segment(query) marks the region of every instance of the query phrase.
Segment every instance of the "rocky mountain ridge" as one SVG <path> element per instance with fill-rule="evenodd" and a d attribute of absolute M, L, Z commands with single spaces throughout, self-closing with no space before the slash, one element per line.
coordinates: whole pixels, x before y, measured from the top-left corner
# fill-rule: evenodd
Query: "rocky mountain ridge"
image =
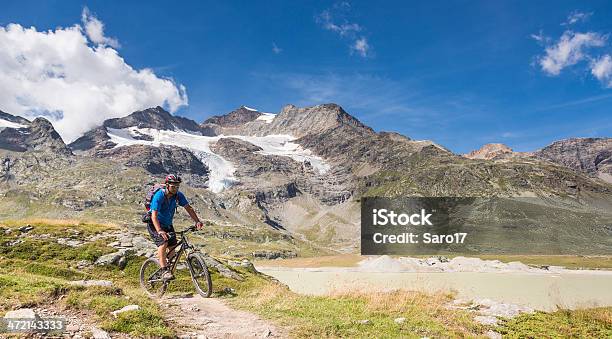
<path fill-rule="evenodd" d="M 187 118 L 172 115 L 161 107 L 157 105 L 157 107 L 135 112 L 125 117 L 119 118 L 107 119 L 103 124 L 104 127 L 109 128 L 119 129 L 131 127 L 146 128 L 161 130 L 180 130 L 198 133 L 207 133 L 196 122 Z"/>
<path fill-rule="evenodd" d="M 255 110 L 242 106 L 237 109 L 229 113 L 217 116 L 213 116 L 207 119 L 203 122 L 201 126 L 205 126 L 209 124 L 213 125 L 217 125 L 221 127 L 234 127 L 242 125 L 248 122 L 252 122 L 263 114 Z"/>
<path fill-rule="evenodd" d="M 612 183 L 612 138 L 573 138 L 569 139 L 557 141 L 535 152 L 534 157 L 552 162 L 575 170 L 587 173 L 596 176 L 605 181 Z"/>
<path fill-rule="evenodd" d="M 3 120 L 19 124 L 22 124 L 26 125 L 30 123 L 30 121 L 24 118 L 19 116 L 15 116 L 0 110 L 0 120 Z"/>
<path fill-rule="evenodd" d="M 11 115 L 0 111 L 0 119 L 14 124 L 3 124 L 6 126 L 0 129 L 0 149 L 4 149 L 17 152 L 36 151 L 46 151 L 67 156 L 73 155 L 71 151 L 66 145 L 59 134 L 55 130 L 52 124 L 44 118 L 39 117 L 30 122 L 29 120 Z"/>
<path fill-rule="evenodd" d="M 507 146 L 502 144 L 487 144 L 478 149 L 462 156 L 471 159 L 501 160 L 514 158 L 531 159 L 537 159 L 563 166 L 578 172 L 587 174 L 612 184 L 612 138 L 570 138 L 556 141 L 549 145 L 533 152 L 515 152 Z"/>
<path fill-rule="evenodd" d="M 363 196 L 527 196 L 577 200 L 586 205 L 603 206 L 612 196 L 612 187 L 589 176 L 593 171 L 608 170 L 610 145 L 600 140 L 564 143 L 529 156 L 518 156 L 508 148 L 498 145 L 486 147 L 470 159 L 455 154 L 431 141 L 417 141 L 393 132 L 376 132 L 333 103 L 301 108 L 287 104 L 276 116 L 242 107 L 225 115 L 210 118 L 200 125 L 188 119 L 174 117 L 159 107 L 136 112 L 124 118 L 107 120 L 102 126 L 91 130 L 68 146 L 76 153 L 76 158 L 46 120 L 38 119 L 23 128 L 6 128 L 0 131 L 0 140 L 4 140 L 4 180 L 21 184 L 21 191 L 33 201 L 42 197 L 28 190 L 47 192 L 52 188 L 37 189 L 42 180 L 36 169 L 42 158 L 46 167 L 80 169 L 77 175 L 84 180 L 94 174 L 113 182 L 114 171 L 144 170 L 148 181 L 170 172 L 179 172 L 213 217 L 242 224 L 253 223 L 306 237 L 333 246 L 354 248 L 358 231 L 358 200 Z M 62 206 L 79 211 L 101 208 L 111 203 L 113 193 L 104 191 L 97 199 L 85 198 L 93 194 L 84 186 L 75 186 L 74 198 L 58 202 Z M 229 183 L 224 190 L 209 192 L 213 180 Z M 139 200 L 139 189 L 132 187 L 128 195 L 131 202 Z M 109 169 L 102 172 L 91 170 L 90 162 Z M 37 135 L 38 139 L 15 139 L 21 135 Z M 14 150 L 9 145 L 30 145 Z M 55 159 L 50 152 L 64 156 Z M 581 161 L 571 160 L 578 154 Z"/>

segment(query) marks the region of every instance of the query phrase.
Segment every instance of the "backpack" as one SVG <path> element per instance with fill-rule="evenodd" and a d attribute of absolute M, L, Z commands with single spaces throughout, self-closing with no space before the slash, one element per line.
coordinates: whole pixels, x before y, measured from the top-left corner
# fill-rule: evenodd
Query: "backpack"
<path fill-rule="evenodd" d="M 159 183 L 151 186 L 147 192 L 144 204 L 146 211 L 145 215 L 143 215 L 142 221 L 146 223 L 148 223 L 151 219 L 151 213 L 150 208 L 152 199 L 155 194 L 160 190 L 165 190 L 167 185 L 163 184 L 159 184 Z M 178 197 L 178 191 L 175 195 L 176 203 L 175 208 L 178 209 L 179 204 Z M 167 202 L 167 198 L 165 198 L 163 203 Z"/>

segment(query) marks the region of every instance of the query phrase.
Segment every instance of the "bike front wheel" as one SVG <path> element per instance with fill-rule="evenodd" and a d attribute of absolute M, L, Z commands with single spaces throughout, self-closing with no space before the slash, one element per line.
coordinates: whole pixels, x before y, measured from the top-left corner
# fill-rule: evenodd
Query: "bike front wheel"
<path fill-rule="evenodd" d="M 154 297 L 161 297 L 165 292 L 167 288 L 168 282 L 162 279 L 162 272 L 161 267 L 158 260 L 153 258 L 148 258 L 142 265 L 140 271 L 140 282 L 141 286 L 149 296 Z"/>
<path fill-rule="evenodd" d="M 201 254 L 197 253 L 193 253 L 187 256 L 187 262 L 192 279 L 194 285 L 197 291 L 201 296 L 207 298 L 211 296 L 212 290 L 212 281 L 206 264 Z"/>

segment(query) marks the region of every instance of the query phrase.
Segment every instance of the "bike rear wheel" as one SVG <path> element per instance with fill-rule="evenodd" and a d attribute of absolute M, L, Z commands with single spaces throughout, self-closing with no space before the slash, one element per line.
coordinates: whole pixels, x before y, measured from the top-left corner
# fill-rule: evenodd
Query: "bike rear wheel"
<path fill-rule="evenodd" d="M 201 296 L 207 298 L 211 296 L 212 290 L 212 282 L 209 271 L 201 254 L 197 253 L 191 253 L 187 258 L 187 264 L 195 287 L 197 291 Z"/>
<path fill-rule="evenodd" d="M 165 292 L 167 288 L 168 282 L 163 280 L 161 276 L 162 274 L 161 267 L 158 260 L 153 258 L 148 258 L 142 265 L 140 271 L 140 282 L 141 286 L 149 296 L 156 297 L 161 297 Z"/>

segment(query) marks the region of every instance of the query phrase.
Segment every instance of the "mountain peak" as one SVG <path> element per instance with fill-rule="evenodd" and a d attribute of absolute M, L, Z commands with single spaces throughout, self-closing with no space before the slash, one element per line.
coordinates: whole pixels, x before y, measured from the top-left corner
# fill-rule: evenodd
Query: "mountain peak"
<path fill-rule="evenodd" d="M 292 110 L 297 108 L 296 106 L 291 104 L 286 104 L 288 105 L 283 106 L 280 113 L 281 113 Z"/>
<path fill-rule="evenodd" d="M 245 106 L 240 106 L 239 108 L 229 113 L 223 115 L 219 115 L 213 116 L 205 120 L 202 124 L 215 124 L 224 127 L 235 127 L 240 126 L 248 122 L 256 120 L 263 113 L 261 113 L 255 109 Z"/>
<path fill-rule="evenodd" d="M 490 160 L 503 155 L 508 154 L 512 154 L 513 150 L 509 147 L 503 144 L 499 143 L 490 143 L 484 145 L 479 149 L 464 155 L 464 157 L 471 159 L 479 159 Z"/>
<path fill-rule="evenodd" d="M 71 152 L 53 126 L 51 122 L 44 118 L 38 117 L 31 122 L 23 118 L 13 116 L 7 113 L 2 112 L 1 119 L 6 122 L 4 128 L 0 128 L 0 149 L 4 149 L 12 151 L 23 152 L 31 150 L 42 151 L 50 151 L 54 153 L 66 155 L 71 155 Z"/>
<path fill-rule="evenodd" d="M 180 130 L 201 132 L 201 129 L 195 121 L 182 117 L 172 115 L 161 107 L 157 105 L 156 107 L 134 112 L 126 117 L 109 119 L 104 122 L 103 126 L 109 128 L 121 129 L 130 127 L 147 128 L 162 130 Z"/>
<path fill-rule="evenodd" d="M 199 126 L 196 122 L 187 118 L 172 115 L 160 106 L 157 106 L 140 111 L 136 111 L 126 117 L 109 119 L 105 121 L 102 126 L 93 129 L 84 134 L 69 145 L 72 150 L 79 151 L 86 151 L 98 148 L 105 149 L 114 147 L 113 143 L 109 141 L 108 128 L 117 129 L 124 129 L 132 127 L 141 128 L 148 128 L 160 130 L 181 131 L 193 132 L 203 135 L 215 135 L 210 130 Z"/>
<path fill-rule="evenodd" d="M 293 105 L 286 105 L 274 120 L 271 127 L 273 131 L 286 133 L 288 132 L 296 137 L 300 137 L 313 133 L 319 133 L 323 131 L 339 127 L 345 127 L 362 129 L 373 133 L 372 129 L 362 123 L 356 118 L 346 112 L 340 105 L 333 103 L 328 103 L 309 107 L 299 108 Z"/>

